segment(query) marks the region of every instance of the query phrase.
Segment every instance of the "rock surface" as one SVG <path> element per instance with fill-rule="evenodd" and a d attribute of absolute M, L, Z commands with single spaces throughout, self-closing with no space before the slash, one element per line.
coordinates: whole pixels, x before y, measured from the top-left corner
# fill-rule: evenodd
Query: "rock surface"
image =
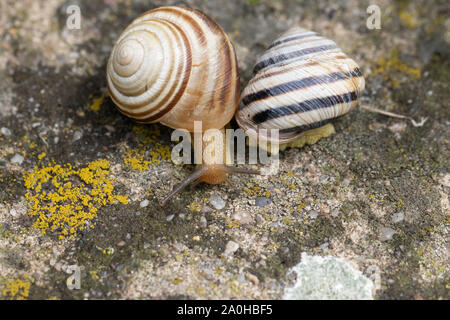
<path fill-rule="evenodd" d="M 450 92 L 449 19 L 447 1 L 408 0 L 399 2 L 378 1 L 381 13 L 381 29 L 368 29 L 366 24 L 368 1 L 333 1 L 263 0 L 231 1 L 213 0 L 161 1 L 81 0 L 77 1 L 47 0 L 45 6 L 33 0 L 5 0 L 0 2 L 0 250 L 0 294 L 2 299 L 125 299 L 133 298 L 252 299 L 282 299 L 289 282 L 289 270 L 301 262 L 301 254 L 340 257 L 370 279 L 379 278 L 372 295 L 376 299 L 448 299 L 450 273 L 448 259 L 450 172 Z M 202 184 L 186 190 L 163 208 L 158 202 L 193 170 L 194 166 L 181 166 L 170 162 L 171 129 L 158 125 L 139 125 L 118 113 L 107 93 L 105 79 L 106 63 L 115 40 L 124 28 L 143 11 L 167 4 L 195 7 L 214 18 L 230 36 L 238 57 L 242 86 L 248 82 L 256 59 L 278 34 L 295 25 L 310 29 L 332 39 L 359 64 L 366 78 L 366 87 L 360 104 L 428 120 L 422 127 L 414 127 L 408 120 L 388 118 L 359 109 L 333 122 L 337 133 L 301 149 L 288 149 L 280 153 L 280 169 L 277 175 L 268 176 L 238 175 L 229 177 L 231 183 L 211 186 Z M 74 3 L 80 6 L 81 30 L 70 30 L 66 23 L 68 6 Z M 71 289 L 66 284 L 74 269 L 81 272 L 81 289 Z M 227 203 L 220 210 L 209 201 L 212 194 Z M 264 206 L 254 205 L 258 196 L 270 199 L 271 203 Z M 227 248 L 232 258 L 223 255 Z"/>

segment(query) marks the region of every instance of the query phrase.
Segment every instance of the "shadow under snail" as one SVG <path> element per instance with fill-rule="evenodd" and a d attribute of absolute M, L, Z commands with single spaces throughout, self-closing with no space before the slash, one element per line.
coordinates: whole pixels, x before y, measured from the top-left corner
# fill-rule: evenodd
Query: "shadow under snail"
<path fill-rule="evenodd" d="M 223 129 L 236 113 L 237 124 L 250 136 L 257 137 L 260 141 L 273 142 L 270 136 L 261 134 L 267 129 L 279 129 L 279 143 L 295 145 L 295 141 L 316 129 L 316 135 L 329 135 L 333 129 L 327 122 L 352 110 L 356 105 L 364 87 L 364 79 L 356 63 L 344 54 L 333 41 L 301 28 L 292 28 L 272 43 L 264 54 L 258 59 L 254 69 L 254 75 L 240 95 L 238 66 L 234 49 L 228 37 L 218 24 L 201 12 L 192 9 L 177 7 L 162 7 L 147 12 L 136 19 L 123 31 L 112 50 L 107 66 L 107 86 L 111 99 L 123 114 L 141 123 L 159 122 L 172 128 L 194 132 L 194 121 L 201 121 L 203 132 L 208 129 Z M 188 185 L 203 182 L 210 184 L 218 184 L 225 181 L 228 173 L 258 174 L 259 171 L 229 166 L 205 153 L 195 155 L 202 158 L 202 164 L 163 200 L 162 205 Z M 202 139 L 204 144 L 219 143 L 219 141 Z M 319 133 L 325 125 L 327 133 Z"/>

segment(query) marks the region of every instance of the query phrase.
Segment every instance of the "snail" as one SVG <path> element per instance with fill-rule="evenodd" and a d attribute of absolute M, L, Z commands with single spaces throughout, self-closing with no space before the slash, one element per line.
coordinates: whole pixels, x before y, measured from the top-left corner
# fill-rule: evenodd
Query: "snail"
<path fill-rule="evenodd" d="M 175 7 L 161 7 L 145 13 L 138 17 L 122 32 L 112 50 L 107 65 L 107 87 L 112 100 L 120 112 L 140 123 L 159 123 L 175 129 L 182 129 L 192 132 L 196 132 L 195 121 L 201 121 L 203 131 L 210 129 L 222 130 L 235 114 L 239 102 L 240 84 L 237 61 L 234 49 L 228 37 L 219 25 L 209 17 L 199 11 L 187 8 Z M 202 139 L 203 149 L 209 147 L 213 153 L 199 152 L 194 148 L 195 156 L 202 164 L 183 182 L 175 188 L 162 202 L 163 204 L 177 193 L 190 184 L 205 182 L 209 184 L 218 184 L 226 181 L 227 174 L 232 173 L 258 174 L 259 171 L 240 168 L 225 165 L 220 156 L 214 155 L 214 150 L 223 150 L 223 139 Z"/>
<path fill-rule="evenodd" d="M 331 120 L 341 116 L 355 108 L 365 84 L 362 74 L 357 64 L 345 54 L 341 50 L 333 41 L 320 36 L 316 33 L 297 27 L 293 27 L 273 42 L 266 51 L 257 61 L 253 71 L 254 75 L 242 92 L 239 109 L 236 114 L 236 120 L 239 126 L 250 136 L 257 137 L 261 145 L 261 141 L 274 142 L 268 131 L 260 129 L 278 129 L 278 138 L 276 142 L 280 144 L 280 149 L 314 131 L 316 135 L 329 135 L 330 131 L 334 133 L 334 127 L 326 126 Z M 324 126 L 329 131 L 323 130 Z"/>
<path fill-rule="evenodd" d="M 293 28 L 274 41 L 256 63 L 253 77 L 240 95 L 238 67 L 234 49 L 228 37 L 218 24 L 201 12 L 192 9 L 176 7 L 162 7 L 147 12 L 136 19 L 123 31 L 112 50 L 107 66 L 107 85 L 110 96 L 120 112 L 141 123 L 159 122 L 174 129 L 184 129 L 192 133 L 197 131 L 193 121 L 202 121 L 202 131 L 209 129 L 223 129 L 235 114 L 238 125 L 251 137 L 257 137 L 259 141 L 287 144 L 307 135 L 312 130 L 318 130 L 332 120 L 352 110 L 356 105 L 364 87 L 364 79 L 357 64 L 343 53 L 333 41 L 301 28 Z M 217 184 L 227 181 L 227 173 L 259 174 L 259 171 L 225 165 L 226 161 L 219 161 L 209 153 L 196 153 L 196 158 L 200 157 L 202 164 L 163 200 L 162 205 L 187 186 L 201 182 Z M 203 145 L 211 147 L 221 158 L 225 158 L 222 139 L 202 139 Z M 276 142 L 268 135 L 262 135 L 262 129 L 279 129 L 279 138 Z"/>

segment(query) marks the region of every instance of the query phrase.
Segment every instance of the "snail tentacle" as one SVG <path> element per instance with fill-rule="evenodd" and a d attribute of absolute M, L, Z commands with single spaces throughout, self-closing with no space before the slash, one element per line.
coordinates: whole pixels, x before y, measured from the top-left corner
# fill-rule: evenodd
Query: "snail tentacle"
<path fill-rule="evenodd" d="M 172 198 L 177 194 L 182 191 L 188 186 L 192 184 L 197 184 L 201 182 L 201 177 L 205 174 L 208 169 L 206 166 L 202 166 L 197 169 L 190 175 L 181 183 L 173 188 L 173 190 L 160 202 L 161 206 L 163 206 Z"/>
<path fill-rule="evenodd" d="M 225 166 L 224 170 L 228 173 L 233 174 L 250 174 L 261 175 L 261 171 L 259 170 L 258 170 L 243 168 L 229 166 Z"/>
<path fill-rule="evenodd" d="M 212 184 L 217 184 L 226 181 L 229 183 L 228 179 L 226 178 L 226 174 L 261 174 L 260 170 L 255 170 L 251 169 L 241 168 L 224 165 L 216 165 L 212 166 L 206 165 L 201 165 L 190 175 L 178 185 L 159 203 L 163 206 L 172 198 L 177 194 L 185 189 L 188 185 L 194 186 L 202 182 L 206 182 Z"/>

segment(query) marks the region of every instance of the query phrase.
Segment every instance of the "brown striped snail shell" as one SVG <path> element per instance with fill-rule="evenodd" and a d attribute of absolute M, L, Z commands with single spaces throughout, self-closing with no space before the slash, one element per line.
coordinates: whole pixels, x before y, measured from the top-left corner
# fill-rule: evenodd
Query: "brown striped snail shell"
<path fill-rule="evenodd" d="M 136 19 L 123 31 L 112 50 L 107 66 L 107 84 L 110 95 L 120 112 L 142 123 L 159 122 L 172 128 L 194 131 L 194 121 L 202 121 L 202 129 L 206 130 L 211 128 L 220 129 L 232 119 L 238 106 L 239 94 L 239 79 L 236 56 L 233 47 L 227 36 L 218 24 L 201 12 L 187 8 L 175 7 L 162 7 L 147 12 Z"/>
<path fill-rule="evenodd" d="M 301 136 L 305 131 L 319 127 L 353 109 L 357 103 L 365 84 L 364 79 L 358 66 L 355 62 L 342 52 L 335 42 L 320 36 L 315 33 L 301 28 L 296 27 L 289 30 L 271 44 L 265 53 L 258 59 L 254 69 L 254 75 L 242 92 L 239 109 L 236 114 L 237 123 L 248 135 L 271 141 L 270 136 L 259 129 L 279 129 L 279 143 L 287 143 Z"/>

